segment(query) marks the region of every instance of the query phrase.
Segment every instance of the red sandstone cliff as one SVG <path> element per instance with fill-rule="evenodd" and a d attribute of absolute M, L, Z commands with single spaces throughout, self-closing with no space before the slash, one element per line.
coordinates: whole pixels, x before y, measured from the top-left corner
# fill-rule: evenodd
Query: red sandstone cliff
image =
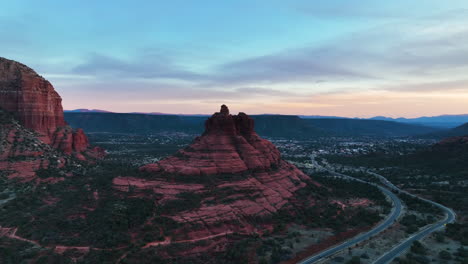
<path fill-rule="evenodd" d="M 262 172 L 274 169 L 286 164 L 281 160 L 279 151 L 272 143 L 259 137 L 254 130 L 254 121 L 244 113 L 240 113 L 237 115 L 230 115 L 227 107 L 223 105 L 220 112 L 216 113 L 206 121 L 204 134 L 200 137 L 196 138 L 193 144 L 186 148 L 180 151 L 174 156 L 166 159 L 158 163 L 144 166 L 141 170 L 148 171 L 173 173 L 196 176 L 199 175 L 209 175 L 229 173 L 241 173 L 247 171 L 258 172 Z"/>
<path fill-rule="evenodd" d="M 270 142 L 259 137 L 254 130 L 254 122 L 247 114 L 230 115 L 227 107 L 223 105 L 219 111 L 206 121 L 206 131 L 189 146 L 176 154 L 157 163 L 143 166 L 141 170 L 149 175 L 142 177 L 116 177 L 113 182 L 115 188 L 132 196 L 153 197 L 158 205 L 163 206 L 173 200 L 178 200 L 183 193 L 192 193 L 202 197 L 200 206 L 175 213 L 167 213 L 166 216 L 186 226 L 199 226 L 182 229 L 180 238 L 176 235 L 172 242 L 187 239 L 195 240 L 213 236 L 221 236 L 235 232 L 244 234 L 261 233 L 272 228 L 271 226 L 255 223 L 250 219 L 267 217 L 288 206 L 295 198 L 295 192 L 309 184 L 318 185 L 293 165 L 283 161 L 277 148 Z"/>
<path fill-rule="evenodd" d="M 10 113 L 26 128 L 37 132 L 42 141 L 62 151 L 66 154 L 72 154 L 81 159 L 85 159 L 82 153 L 86 152 L 92 156 L 96 157 L 104 155 L 103 150 L 95 148 L 91 150 L 87 139 L 82 130 L 73 131 L 64 120 L 61 98 L 50 83 L 30 68 L 20 63 L 0 57 L 0 108 Z"/>
<path fill-rule="evenodd" d="M 45 143 L 37 137 L 37 133 L 25 128 L 16 120 L 10 115 L 0 109 L 0 176 L 6 176 L 11 179 L 17 179 L 24 182 L 28 181 L 45 182 L 53 182 L 62 181 L 69 172 L 63 168 L 74 163 L 69 156 L 65 155 L 51 146 Z M 61 173 L 55 177 L 43 178 L 37 176 L 37 171 L 41 169 L 47 169 L 52 168 L 61 169 Z"/>

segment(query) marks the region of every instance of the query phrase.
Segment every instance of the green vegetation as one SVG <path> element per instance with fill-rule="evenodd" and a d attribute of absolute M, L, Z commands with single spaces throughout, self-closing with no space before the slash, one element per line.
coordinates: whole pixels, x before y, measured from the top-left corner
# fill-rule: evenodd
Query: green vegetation
<path fill-rule="evenodd" d="M 418 241 L 414 241 L 411 247 L 411 252 L 415 254 L 419 254 L 421 255 L 426 253 L 427 251 L 427 249 Z"/>
<path fill-rule="evenodd" d="M 86 175 L 77 175 L 64 181 L 51 185 L 44 185 L 39 188 L 32 188 L 26 184 L 22 188 L 18 187 L 16 193 L 16 198 L 5 204 L 0 209 L 0 223 L 5 226 L 14 226 L 19 227 L 18 235 L 37 241 L 45 245 L 57 244 L 79 246 L 93 246 L 101 248 L 110 248 L 122 245 L 128 245 L 130 241 L 129 233 L 137 231 L 150 217 L 159 221 L 152 221 L 153 229 L 169 232 L 178 226 L 171 220 L 156 214 L 157 210 L 152 199 L 144 198 L 130 198 L 122 199 L 112 188 L 111 180 L 120 173 L 130 176 L 140 172 L 135 169 L 115 164 L 101 164 L 94 167 L 86 168 Z M 41 170 L 39 174 L 45 177 L 55 175 L 56 171 Z M 49 201 L 50 205 L 44 205 L 44 201 Z M 72 234 L 80 234 L 78 237 Z M 94 193 L 98 195 L 97 200 Z"/>
<path fill-rule="evenodd" d="M 163 204 L 154 203 L 162 197 L 151 192 L 130 188 L 128 193 L 116 192 L 111 181 L 118 176 L 154 179 L 152 175 L 138 170 L 139 165 L 154 161 L 155 157 L 162 158 L 181 148 L 191 140 L 191 134 L 172 137 L 161 135 L 91 134 L 90 139 L 111 152 L 107 160 L 91 166 L 83 164 L 81 169 L 73 169 L 74 177 L 65 177 L 65 181 L 50 185 L 16 185 L 16 198 L 0 207 L 0 225 L 19 226 L 18 235 L 38 241 L 41 245 L 92 246 L 90 253 L 83 259 L 78 259 L 78 263 L 115 263 L 124 253 L 128 253 L 121 263 L 203 263 L 245 263 L 254 257 L 261 263 L 276 263 L 291 257 L 299 242 L 304 240 L 300 233 L 287 232 L 290 225 L 295 224 L 311 228 L 331 228 L 335 235 L 353 229 L 370 227 L 382 219 L 382 215 L 390 211 L 391 205 L 381 191 L 371 185 L 335 178 L 326 173 L 313 174 L 311 178 L 322 186 L 311 183 L 296 193 L 295 199 L 271 216 L 245 218 L 257 227 L 272 226 L 273 230 L 262 237 L 234 234 L 228 237 L 236 243 L 225 252 L 195 257 L 176 257 L 183 251 L 187 251 L 195 247 L 206 247 L 206 241 L 142 249 L 147 242 L 163 241 L 167 237 L 174 239 L 185 239 L 185 231 L 202 229 L 200 224 L 179 224 L 166 215 L 196 209 L 204 205 L 229 204 L 235 201 L 231 196 L 241 194 L 253 200 L 260 198 L 248 192 L 229 187 L 220 189 L 212 188 L 207 193 L 188 192 L 180 193 L 172 200 L 166 200 Z M 50 251 L 31 250 L 30 245 L 4 246 L 0 240 L 0 259 L 6 259 L 12 263 L 22 263 L 17 261 L 20 256 L 26 259 L 25 252 L 30 252 L 34 258 L 45 263 L 67 263 L 69 255 L 60 256 Z M 208 189 L 223 181 L 234 181 L 245 179 L 246 175 L 238 174 L 225 174 L 207 177 L 192 177 L 170 174 L 161 176 L 169 181 L 204 184 Z M 350 206 L 343 207 L 330 201 L 347 203 L 352 198 L 372 200 L 371 206 L 354 207 Z M 62 176 L 60 170 L 38 170 L 38 177 L 43 178 Z M 300 157 L 291 155 L 291 159 L 303 163 L 311 158 L 306 155 Z M 408 219 L 408 226 L 412 226 L 428 219 Z M 364 173 L 352 173 L 354 177 L 363 178 L 370 177 Z M 2 248 L 15 249 L 9 252 L 2 252 Z M 422 206 L 415 201 L 413 207 Z M 361 261 L 358 256 L 352 261 Z M 0 188 L 5 185 L 1 181 Z M 162 257 L 167 255 L 169 260 Z"/>
<path fill-rule="evenodd" d="M 36 171 L 36 175 L 40 178 L 58 177 L 62 176 L 64 175 L 64 171 L 60 169 L 52 168 L 48 168 L 50 169 L 40 169 Z"/>
<path fill-rule="evenodd" d="M 347 262 L 345 263 L 350 264 L 360 264 L 361 262 L 361 260 L 359 256 L 354 256 Z"/>
<path fill-rule="evenodd" d="M 468 246 L 468 226 L 465 219 L 468 214 L 468 187 L 467 183 L 468 167 L 468 148 L 466 144 L 452 145 L 435 145 L 429 148 L 416 147 L 412 150 L 403 144 L 395 146 L 395 150 L 383 150 L 364 155 L 347 156 L 333 155 L 326 156 L 327 160 L 331 163 L 356 167 L 374 168 L 393 183 L 419 196 L 427 198 L 455 210 L 458 216 L 457 223 L 447 227 L 447 236 Z M 423 201 L 404 194 L 399 194 L 400 197 L 410 209 L 424 215 L 414 219 L 407 218 L 403 221 L 409 233 L 413 232 L 424 223 L 428 224 L 436 221 L 435 215 L 442 215 L 442 211 L 435 206 Z M 433 218 L 427 217 L 427 214 L 433 214 Z"/>
<path fill-rule="evenodd" d="M 431 262 L 429 258 L 426 256 L 417 254 L 409 253 L 403 258 L 399 258 L 397 259 L 398 263 L 403 264 L 426 264 Z"/>
<path fill-rule="evenodd" d="M 452 258 L 452 257 L 451 253 L 445 250 L 443 250 L 439 252 L 439 257 L 444 260 L 451 260 Z"/>
<path fill-rule="evenodd" d="M 468 223 L 454 223 L 452 224 L 447 224 L 446 229 L 446 235 L 451 238 L 461 242 L 463 246 L 468 246 Z"/>
<path fill-rule="evenodd" d="M 405 215 L 400 221 L 401 224 L 406 227 L 406 232 L 410 234 L 414 233 L 418 231 L 420 227 L 422 227 L 430 223 L 430 222 L 415 215 L 411 214 L 407 215 Z"/>
<path fill-rule="evenodd" d="M 202 198 L 202 196 L 196 193 L 192 192 L 185 192 L 178 194 L 176 200 L 171 200 L 167 202 L 163 205 L 158 208 L 158 211 L 162 214 L 173 214 L 184 211 L 188 210 L 192 210 L 200 207 Z"/>

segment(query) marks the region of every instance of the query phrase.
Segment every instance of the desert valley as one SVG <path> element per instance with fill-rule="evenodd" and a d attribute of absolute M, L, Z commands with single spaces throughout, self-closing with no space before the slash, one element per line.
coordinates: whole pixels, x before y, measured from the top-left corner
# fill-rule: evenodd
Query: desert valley
<path fill-rule="evenodd" d="M 0 1 L 0 264 L 417 264 L 468 264 L 468 4 L 466 0 L 321 1 L 299 0 L 174 1 L 142 0 L 86 1 L 34 0 Z"/>
<path fill-rule="evenodd" d="M 24 64 L 1 58 L 0 62 L 1 124 L 0 257 L 8 263 L 133 263 L 306 263 L 326 249 L 332 249 L 333 253 L 319 258 L 331 263 L 359 261 L 377 261 L 412 234 L 418 234 L 433 225 L 447 220 L 447 213 L 431 202 L 436 201 L 454 209 L 457 215 L 457 224 L 451 219 L 444 231 L 434 231 L 406 246 L 411 253 L 393 255 L 401 263 L 411 263 L 412 259 L 443 258 L 441 254 L 427 255 L 429 248 L 434 246 L 458 259 L 465 257 L 466 231 L 466 165 L 463 161 L 468 153 L 466 137 L 453 137 L 436 143 L 439 136 L 452 131 L 411 124 L 402 124 L 391 121 L 340 119 L 306 119 L 293 116 L 249 116 L 243 112 L 233 116 L 226 105 L 210 117 L 201 117 L 90 112 L 63 112 L 60 97 L 49 82 Z M 345 126 L 349 127 L 345 133 L 337 128 Z M 257 134 L 256 130 L 270 139 L 266 140 Z M 345 248 L 335 248 L 342 243 L 346 243 Z M 398 187 L 389 187 L 389 180 Z M 82 124 L 86 130 L 79 128 L 75 124 Z"/>

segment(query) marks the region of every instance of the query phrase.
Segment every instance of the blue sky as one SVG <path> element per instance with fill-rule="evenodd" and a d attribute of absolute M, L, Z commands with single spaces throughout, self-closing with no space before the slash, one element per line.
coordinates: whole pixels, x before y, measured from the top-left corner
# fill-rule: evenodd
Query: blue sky
<path fill-rule="evenodd" d="M 367 117 L 376 115 L 407 116 L 468 113 L 468 16 L 468 1 L 447 1 L 423 0 L 407 1 L 253 1 L 89 1 L 13 1 L 1 1 L 0 18 L 0 55 L 26 64 L 51 81 L 62 96 L 65 109 L 94 108 L 125 112 L 212 113 L 224 102 L 233 110 L 251 113 L 315 114 Z"/>

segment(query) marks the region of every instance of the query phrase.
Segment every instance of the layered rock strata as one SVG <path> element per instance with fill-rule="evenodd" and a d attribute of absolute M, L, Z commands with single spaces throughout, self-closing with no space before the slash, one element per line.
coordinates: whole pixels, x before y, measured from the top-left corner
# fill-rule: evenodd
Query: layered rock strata
<path fill-rule="evenodd" d="M 293 165 L 281 159 L 280 151 L 269 141 L 261 138 L 254 132 L 254 121 L 246 114 L 231 115 L 227 107 L 223 105 L 220 111 L 216 113 L 206 121 L 204 133 L 195 139 L 193 143 L 176 154 L 157 163 L 145 165 L 140 169 L 148 175 L 144 178 L 130 177 L 118 177 L 113 180 L 114 187 L 123 192 L 127 192 L 134 196 L 147 196 L 151 194 L 156 198 L 155 202 L 162 207 L 174 200 L 179 200 L 181 195 L 189 193 L 201 199 L 200 204 L 192 208 L 173 213 L 168 213 L 165 215 L 182 224 L 190 225 L 180 240 L 214 236 L 226 231 L 238 233 L 250 234 L 254 232 L 261 233 L 272 228 L 267 226 L 260 227 L 252 222 L 252 218 L 267 218 L 287 206 L 295 198 L 295 192 L 308 184 L 316 184 L 306 175 Z"/>
<path fill-rule="evenodd" d="M 209 175 L 239 173 L 248 171 L 257 172 L 263 172 L 287 166 L 285 162 L 281 160 L 279 151 L 272 143 L 259 137 L 254 130 L 254 121 L 244 113 L 240 113 L 237 115 L 230 115 L 227 107 L 223 105 L 220 111 L 207 120 L 205 124 L 205 131 L 202 136 L 195 139 L 194 143 L 184 149 L 179 151 L 176 155 L 168 158 L 158 163 L 147 165 L 141 168 L 144 171 L 155 172 L 163 172 L 195 176 L 202 175 Z"/>
<path fill-rule="evenodd" d="M 81 129 L 73 131 L 64 120 L 61 98 L 49 81 L 43 78 L 30 68 L 18 62 L 10 60 L 4 58 L 0 58 L 0 108 L 12 114 L 16 120 L 18 120 L 22 126 L 38 133 L 39 139 L 57 149 L 62 151 L 66 154 L 72 154 L 81 159 L 85 159 L 86 152 L 92 156 L 102 156 L 104 151 L 97 148 L 91 150 L 86 136 Z"/>

